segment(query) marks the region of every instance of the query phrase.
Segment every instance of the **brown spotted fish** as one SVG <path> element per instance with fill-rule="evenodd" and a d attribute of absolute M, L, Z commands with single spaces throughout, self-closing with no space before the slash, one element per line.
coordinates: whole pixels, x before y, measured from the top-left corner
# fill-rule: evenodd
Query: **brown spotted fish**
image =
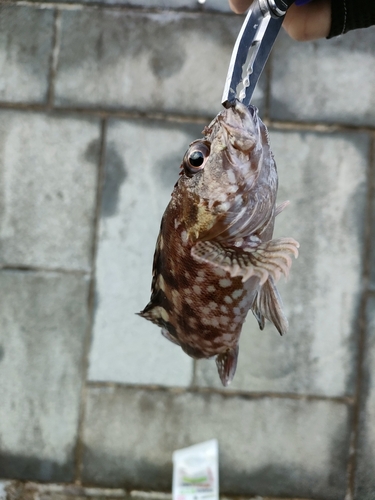
<path fill-rule="evenodd" d="M 269 143 L 267 129 L 258 116 L 256 108 L 244 105 L 237 101 L 236 105 L 222 111 L 204 131 L 205 137 L 191 143 L 183 159 L 180 176 L 174 188 L 170 202 L 163 216 L 154 256 L 151 300 L 140 315 L 161 327 L 163 335 L 195 359 L 215 357 L 220 378 L 224 386 L 230 383 L 236 371 L 239 337 L 247 314 L 250 308 L 263 330 L 265 319 L 271 320 L 282 336 L 289 326 L 275 284 L 282 274 L 287 276 L 292 263 L 291 255 L 297 257 L 299 244 L 292 238 L 272 239 L 275 218 L 288 203 L 276 207 L 278 180 L 276 167 Z"/>

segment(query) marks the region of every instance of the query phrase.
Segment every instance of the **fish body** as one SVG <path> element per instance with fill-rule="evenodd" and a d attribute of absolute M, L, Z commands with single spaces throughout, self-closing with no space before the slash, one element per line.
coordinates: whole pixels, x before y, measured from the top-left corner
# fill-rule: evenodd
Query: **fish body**
<path fill-rule="evenodd" d="M 292 238 L 272 239 L 275 217 L 287 204 L 276 207 L 278 180 L 275 162 L 270 148 L 267 129 L 258 116 L 256 108 L 236 102 L 235 106 L 223 110 L 204 131 L 205 137 L 190 144 L 182 162 L 180 176 L 176 184 L 169 204 L 163 216 L 154 256 L 151 300 L 140 315 L 161 327 L 164 336 L 181 347 L 187 354 L 196 359 L 215 357 L 221 382 L 226 386 L 231 382 L 236 369 L 239 338 L 247 313 L 251 309 L 263 330 L 265 318 L 273 322 L 281 335 L 287 331 L 288 325 L 275 284 L 281 274 L 287 275 L 291 265 L 291 255 L 298 256 L 298 243 Z"/>

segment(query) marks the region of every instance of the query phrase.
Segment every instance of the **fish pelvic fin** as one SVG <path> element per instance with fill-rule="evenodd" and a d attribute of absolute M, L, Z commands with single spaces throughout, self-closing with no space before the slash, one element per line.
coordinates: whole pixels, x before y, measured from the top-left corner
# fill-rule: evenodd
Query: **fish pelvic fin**
<path fill-rule="evenodd" d="M 237 362 L 239 349 L 237 344 L 237 346 L 229 350 L 224 353 L 219 354 L 216 358 L 216 363 L 220 379 L 224 387 L 228 386 L 232 381 L 236 371 L 237 366 Z"/>
<path fill-rule="evenodd" d="M 246 282 L 250 277 L 254 276 L 258 277 L 260 281 L 260 285 L 264 285 L 270 276 L 276 282 L 279 280 L 282 274 L 287 278 L 292 264 L 291 255 L 298 257 L 299 243 L 292 238 L 280 238 L 261 243 L 256 246 L 251 246 L 242 248 L 226 247 L 217 242 L 209 241 L 199 241 L 192 247 L 191 254 L 195 260 L 213 265 L 221 268 L 229 272 L 232 277 L 242 276 L 242 282 Z"/>
<path fill-rule="evenodd" d="M 264 320 L 265 318 L 272 322 L 280 334 L 283 335 L 288 332 L 288 321 L 283 310 L 283 304 L 279 293 L 275 285 L 272 277 L 270 276 L 266 282 L 258 292 L 252 308 L 252 312 L 258 321 L 260 329 L 263 330 L 264 326 Z"/>

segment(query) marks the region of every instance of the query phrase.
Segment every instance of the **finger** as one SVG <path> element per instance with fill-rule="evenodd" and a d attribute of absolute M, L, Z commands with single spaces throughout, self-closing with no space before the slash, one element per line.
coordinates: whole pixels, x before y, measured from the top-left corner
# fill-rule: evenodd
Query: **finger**
<path fill-rule="evenodd" d="M 331 0 L 315 0 L 310 3 L 300 6 L 293 5 L 289 8 L 284 21 L 283 26 L 291 38 L 300 41 L 307 41 L 327 37 L 329 33 L 331 24 Z"/>
<path fill-rule="evenodd" d="M 235 13 L 240 14 L 244 12 L 248 9 L 252 2 L 252 0 L 229 0 L 229 5 L 230 7 Z"/>

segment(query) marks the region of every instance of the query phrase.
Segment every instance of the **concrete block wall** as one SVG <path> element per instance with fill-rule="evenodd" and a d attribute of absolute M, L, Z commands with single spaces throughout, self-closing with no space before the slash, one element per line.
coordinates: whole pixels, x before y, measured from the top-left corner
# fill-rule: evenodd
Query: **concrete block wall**
<path fill-rule="evenodd" d="M 291 199 L 291 206 L 277 219 L 276 234 L 295 237 L 301 244 L 300 258 L 294 263 L 290 279 L 280 287 L 291 331 L 282 339 L 269 324 L 262 333 L 250 316 L 241 337 L 239 368 L 231 387 L 221 388 L 213 361 L 194 362 L 160 335 L 159 329 L 135 315 L 148 302 L 153 252 L 161 217 L 178 174 L 179 164 L 189 142 L 201 136 L 201 130 L 220 110 L 220 98 L 231 51 L 243 18 L 230 13 L 226 0 L 209 0 L 203 5 L 193 0 L 13 2 L 0 7 L 0 480 L 0 499 L 165 498 L 171 487 L 171 458 L 172 450 L 216 437 L 220 444 L 220 492 L 228 496 L 346 500 L 371 500 L 375 498 L 375 350 L 375 252 L 374 225 L 375 27 L 330 40 L 299 44 L 281 33 L 253 100 L 268 125 L 279 172 L 279 200 Z"/>

